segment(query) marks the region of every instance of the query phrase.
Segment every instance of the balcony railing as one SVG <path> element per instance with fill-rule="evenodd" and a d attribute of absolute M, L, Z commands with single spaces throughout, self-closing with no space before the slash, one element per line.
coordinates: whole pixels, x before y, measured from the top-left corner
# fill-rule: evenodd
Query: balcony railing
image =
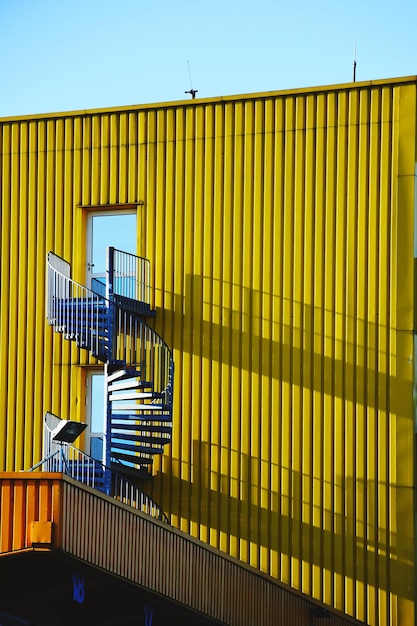
<path fill-rule="evenodd" d="M 40 468 L 47 472 L 56 472 L 63 473 L 86 485 L 113 497 L 119 501 L 164 522 L 169 523 L 168 518 L 158 504 L 135 484 L 113 470 L 107 467 L 100 461 L 93 458 L 72 445 L 53 441 L 52 433 L 61 420 L 51 413 L 47 412 L 44 419 L 44 459 L 32 467 L 30 472 Z M 109 490 L 106 486 L 111 485 Z"/>
<path fill-rule="evenodd" d="M 106 296 L 118 304 L 123 307 L 137 313 L 147 315 L 151 312 L 150 303 L 150 260 L 110 247 L 107 250 L 108 259 L 107 262 L 107 279 L 108 289 Z"/>

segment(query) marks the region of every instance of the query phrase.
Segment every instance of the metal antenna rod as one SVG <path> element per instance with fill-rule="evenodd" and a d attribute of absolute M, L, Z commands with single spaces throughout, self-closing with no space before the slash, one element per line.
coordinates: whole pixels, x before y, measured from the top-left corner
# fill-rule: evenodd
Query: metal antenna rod
<path fill-rule="evenodd" d="M 191 74 L 189 62 L 187 59 L 188 72 L 190 81 L 190 90 L 184 92 L 191 94 L 193 100 L 194 98 L 195 100 L 195 96 L 198 91 L 198 90 L 193 89 Z"/>
<path fill-rule="evenodd" d="M 353 82 L 356 82 L 356 46 L 356 42 L 354 45 L 354 52 L 353 69 Z"/>

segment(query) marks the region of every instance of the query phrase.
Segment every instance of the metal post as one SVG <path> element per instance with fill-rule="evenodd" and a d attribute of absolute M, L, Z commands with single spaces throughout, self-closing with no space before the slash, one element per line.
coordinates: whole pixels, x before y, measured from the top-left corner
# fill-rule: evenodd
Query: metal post
<path fill-rule="evenodd" d="M 107 495 L 111 495 L 111 472 L 110 468 L 111 462 L 111 402 L 109 401 L 108 384 L 107 382 L 109 374 L 109 363 L 107 362 L 104 369 L 105 395 L 105 404 L 104 408 L 105 414 L 104 418 L 105 424 L 103 454 L 104 476 L 104 491 Z"/>
<path fill-rule="evenodd" d="M 104 371 L 105 377 L 104 381 L 105 385 L 105 403 L 104 412 L 105 410 L 104 421 L 105 428 L 104 439 L 103 462 L 105 467 L 104 472 L 104 490 L 107 495 L 110 495 L 111 489 L 111 473 L 110 469 L 111 463 L 111 403 L 109 399 L 108 384 L 109 368 L 113 359 L 114 321 L 113 287 L 114 269 L 114 247 L 107 247 L 106 275 L 106 306 L 108 307 L 107 316 L 108 338 L 108 356 Z"/>

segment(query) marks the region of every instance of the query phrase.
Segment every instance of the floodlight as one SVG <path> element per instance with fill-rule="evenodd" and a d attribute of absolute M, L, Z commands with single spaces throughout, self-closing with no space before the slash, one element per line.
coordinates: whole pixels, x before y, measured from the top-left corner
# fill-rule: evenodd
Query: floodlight
<path fill-rule="evenodd" d="M 81 434 L 87 426 L 87 424 L 73 421 L 71 420 L 61 420 L 57 427 L 52 431 L 51 436 L 51 440 L 55 442 L 62 443 L 73 443 Z"/>

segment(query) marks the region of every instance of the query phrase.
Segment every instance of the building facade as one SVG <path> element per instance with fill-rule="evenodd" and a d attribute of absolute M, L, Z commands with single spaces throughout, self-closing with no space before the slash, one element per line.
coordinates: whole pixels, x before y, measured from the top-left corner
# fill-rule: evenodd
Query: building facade
<path fill-rule="evenodd" d="M 155 459 L 147 489 L 168 515 L 173 526 L 313 598 L 373 626 L 415 624 L 415 542 L 414 295 L 417 81 L 415 77 L 327 87 L 102 110 L 0 119 L 1 248 L 0 357 L 3 383 L 0 395 L 0 471 L 18 471 L 32 467 L 43 455 L 43 418 L 45 411 L 90 424 L 82 444 L 89 450 L 102 429 L 95 416 L 94 384 L 98 385 L 102 364 L 52 330 L 46 323 L 46 260 L 49 250 L 70 263 L 74 280 L 84 285 L 104 271 L 97 256 L 99 247 L 128 243 L 135 254 L 150 260 L 152 325 L 173 350 L 175 371 L 172 443 Z"/>

